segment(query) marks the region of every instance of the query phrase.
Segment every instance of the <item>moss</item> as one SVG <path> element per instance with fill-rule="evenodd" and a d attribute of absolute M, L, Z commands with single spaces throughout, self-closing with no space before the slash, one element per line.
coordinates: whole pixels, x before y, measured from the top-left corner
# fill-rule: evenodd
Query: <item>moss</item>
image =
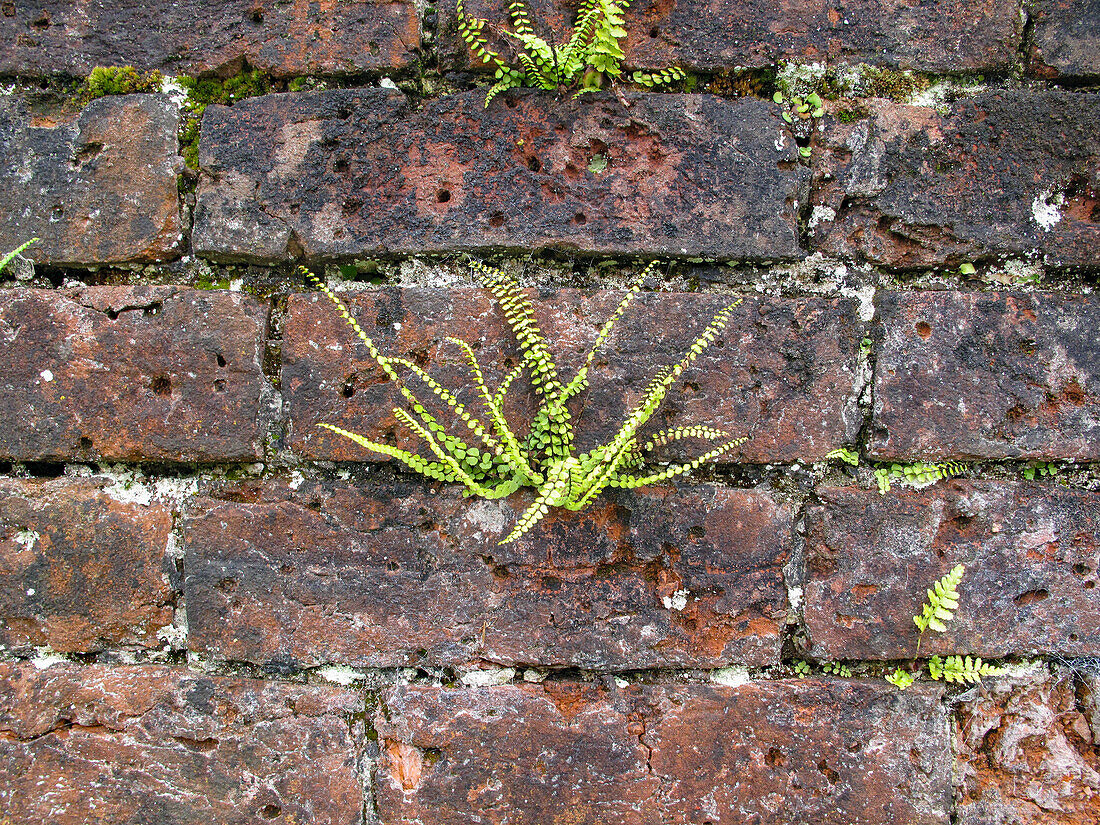
<path fill-rule="evenodd" d="M 188 93 L 184 105 L 185 112 L 181 120 L 179 131 L 180 151 L 188 168 L 198 170 L 198 148 L 200 133 L 200 120 L 208 104 L 228 105 L 240 100 L 265 94 L 273 90 L 272 82 L 266 75 L 258 70 L 246 71 L 224 80 L 216 78 L 197 78 L 186 75 L 178 76 L 177 83 Z"/>
<path fill-rule="evenodd" d="M 852 123 L 870 116 L 869 111 L 863 105 L 849 101 L 845 101 L 832 111 L 834 115 L 839 122 L 847 124 Z"/>
<path fill-rule="evenodd" d="M 95 67 L 77 91 L 76 100 L 82 105 L 86 105 L 93 100 L 106 96 L 139 93 L 154 93 L 160 91 L 163 77 L 159 71 L 140 72 L 132 66 Z"/>
<path fill-rule="evenodd" d="M 857 90 L 864 96 L 872 97 L 887 98 L 894 102 L 902 103 L 908 101 L 916 94 L 928 88 L 930 84 L 927 78 L 905 71 L 897 71 L 875 67 L 865 67 Z"/>

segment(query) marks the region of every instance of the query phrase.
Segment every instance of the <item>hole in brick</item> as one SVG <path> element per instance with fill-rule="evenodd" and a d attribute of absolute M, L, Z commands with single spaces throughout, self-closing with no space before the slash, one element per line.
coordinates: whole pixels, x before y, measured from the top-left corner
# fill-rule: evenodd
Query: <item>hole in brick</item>
<path fill-rule="evenodd" d="M 929 338 L 932 332 L 932 327 L 927 322 L 921 321 L 915 325 L 915 329 L 922 339 L 926 339 Z"/>
<path fill-rule="evenodd" d="M 559 578 L 551 576 L 544 576 L 542 580 L 542 588 L 549 591 L 556 591 L 561 589 L 561 581 Z"/>
<path fill-rule="evenodd" d="M 651 38 L 657 38 L 659 35 L 659 29 L 655 26 L 650 28 L 648 35 Z"/>
<path fill-rule="evenodd" d="M 386 563 L 386 568 L 388 571 L 395 572 L 399 570 L 401 565 L 394 561 L 390 561 Z"/>
<path fill-rule="evenodd" d="M 1037 589 L 1023 592 L 1014 598 L 1015 605 L 1024 606 L 1045 600 L 1050 596 L 1049 592 L 1045 589 Z"/>
<path fill-rule="evenodd" d="M 53 221 L 57 221 L 61 220 L 64 216 L 64 211 L 62 205 L 55 205 L 52 209 L 50 219 Z"/>
<path fill-rule="evenodd" d="M 79 448 L 82 450 L 90 450 L 93 446 L 93 441 L 91 438 L 84 436 L 79 439 Z"/>
<path fill-rule="evenodd" d="M 507 108 L 514 109 L 518 105 L 518 101 L 511 97 L 505 97 L 505 104 Z"/>
<path fill-rule="evenodd" d="M 368 47 L 369 53 L 373 56 L 378 56 L 380 53 L 380 47 L 378 43 L 373 41 L 368 42 Z"/>
<path fill-rule="evenodd" d="M 2 10 L 3 16 L 8 17 L 15 17 L 16 11 L 14 3 L 3 3 Z"/>
<path fill-rule="evenodd" d="M 281 810 L 280 806 L 272 804 L 264 805 L 260 810 L 260 815 L 266 819 L 273 819 L 277 817 L 281 814 Z"/>
<path fill-rule="evenodd" d="M 826 778 L 830 784 L 836 784 L 839 780 L 839 776 L 838 772 L 828 766 L 826 760 L 822 760 L 817 764 L 818 769 Z"/>
<path fill-rule="evenodd" d="M 697 525 L 690 527 L 689 534 L 690 536 L 697 539 L 702 538 L 705 534 L 705 530 L 702 526 Z"/>
<path fill-rule="evenodd" d="M 290 204 L 290 211 L 292 215 L 297 215 L 300 211 L 300 204 L 296 203 Z"/>
<path fill-rule="evenodd" d="M 163 396 L 170 394 L 171 390 L 171 379 L 167 376 L 157 376 L 152 379 L 151 388 L 155 394 Z"/>
<path fill-rule="evenodd" d="M 451 194 L 449 190 L 445 189 L 441 189 L 437 192 L 436 199 L 437 203 L 447 203 L 451 198 Z"/>
<path fill-rule="evenodd" d="M 248 19 L 255 24 L 262 24 L 264 20 L 264 17 L 262 9 L 256 8 L 249 13 Z"/>
<path fill-rule="evenodd" d="M 1069 640 L 1073 642 L 1075 642 L 1079 640 L 1079 635 L 1076 633 L 1073 633 L 1069 634 Z"/>
<path fill-rule="evenodd" d="M 217 748 L 218 744 L 218 740 L 214 738 L 195 739 L 183 736 L 175 736 L 175 740 L 190 750 L 201 752 L 208 752 Z"/>
<path fill-rule="evenodd" d="M 162 309 L 162 303 L 156 302 L 143 308 L 143 314 L 146 316 L 154 316 L 160 313 Z"/>
<path fill-rule="evenodd" d="M 31 25 L 37 29 L 44 30 L 50 28 L 50 17 L 48 13 L 44 13 L 32 21 Z"/>
<path fill-rule="evenodd" d="M 778 748 L 772 746 L 767 753 L 764 760 L 767 766 L 771 768 L 781 768 L 786 765 L 787 761 L 786 757 L 782 751 Z"/>
<path fill-rule="evenodd" d="M 583 225 L 587 223 L 587 218 L 584 213 L 578 212 L 574 217 L 574 222 L 578 225 Z"/>
<path fill-rule="evenodd" d="M 491 227 L 495 228 L 499 228 L 503 226 L 505 222 L 504 214 L 497 212 L 491 215 L 488 222 Z"/>
<path fill-rule="evenodd" d="M 334 172 L 341 173 L 348 171 L 349 167 L 349 161 L 345 158 L 342 157 L 335 160 L 333 166 Z"/>
<path fill-rule="evenodd" d="M 214 388 L 216 392 L 221 392 L 225 391 L 227 383 L 224 379 L 215 379 Z"/>
<path fill-rule="evenodd" d="M 1074 564 L 1072 569 L 1074 574 L 1081 577 L 1087 576 L 1092 571 L 1088 565 L 1082 563 Z"/>
<path fill-rule="evenodd" d="M 353 111 L 350 107 L 344 106 L 337 109 L 337 117 L 340 119 L 346 119 L 350 118 L 353 113 Z"/>
<path fill-rule="evenodd" d="M 232 593 L 237 589 L 238 579 L 227 577 L 219 580 L 215 586 L 220 591 L 224 593 Z"/>
<path fill-rule="evenodd" d="M 284 575 L 292 575 L 296 572 L 296 568 L 292 565 L 284 563 L 280 565 L 279 572 Z"/>
<path fill-rule="evenodd" d="M 80 147 L 74 157 L 74 164 L 80 166 L 90 161 L 100 154 L 104 148 L 104 144 L 99 142 L 89 142 Z"/>
<path fill-rule="evenodd" d="M 349 217 L 357 214 L 362 205 L 362 201 L 355 199 L 348 199 L 343 205 L 342 210 L 344 217 Z"/>
<path fill-rule="evenodd" d="M 1091 589 L 1095 588 L 1096 584 L 1096 582 L 1091 580 L 1085 583 L 1085 589 Z"/>
<path fill-rule="evenodd" d="M 527 158 L 526 164 L 528 169 L 534 172 L 541 172 L 541 163 L 537 157 L 532 155 Z"/>
<path fill-rule="evenodd" d="M 345 398 L 350 398 L 354 396 L 356 391 L 353 385 L 349 383 L 345 383 L 341 390 L 341 395 Z"/>
<path fill-rule="evenodd" d="M 227 363 L 224 357 L 220 353 L 216 353 L 216 362 L 218 367 L 226 367 Z"/>

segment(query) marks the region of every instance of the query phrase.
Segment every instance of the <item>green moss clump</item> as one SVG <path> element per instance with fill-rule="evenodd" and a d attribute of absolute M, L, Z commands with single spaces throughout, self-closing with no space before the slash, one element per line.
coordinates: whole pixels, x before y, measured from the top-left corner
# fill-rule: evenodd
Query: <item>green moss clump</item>
<path fill-rule="evenodd" d="M 273 90 L 271 80 L 261 70 L 246 71 L 224 80 L 216 78 L 197 78 L 185 75 L 178 76 L 177 81 L 187 94 L 184 106 L 186 111 L 179 128 L 180 150 L 188 169 L 198 170 L 199 122 L 208 104 L 228 105 L 240 100 L 265 94 Z"/>
<path fill-rule="evenodd" d="M 77 91 L 76 100 L 82 105 L 86 105 L 93 100 L 106 96 L 139 93 L 154 93 L 160 91 L 163 77 L 159 71 L 140 72 L 132 66 L 95 67 Z"/>
<path fill-rule="evenodd" d="M 863 67 L 858 90 L 861 96 L 868 97 L 886 98 L 897 103 L 906 103 L 918 93 L 927 89 L 930 84 L 928 78 L 905 71 L 899 71 L 870 66 Z"/>

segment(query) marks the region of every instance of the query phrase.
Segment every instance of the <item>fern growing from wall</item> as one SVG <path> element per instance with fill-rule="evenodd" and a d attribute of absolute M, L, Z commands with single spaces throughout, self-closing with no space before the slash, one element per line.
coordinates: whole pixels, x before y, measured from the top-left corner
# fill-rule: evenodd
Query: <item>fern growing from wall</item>
<path fill-rule="evenodd" d="M 672 385 L 717 338 L 740 299 L 719 310 L 679 362 L 659 369 L 647 386 L 642 397 L 610 440 L 588 451 L 577 451 L 568 402 L 589 385 L 589 369 L 596 354 L 640 289 L 641 282 L 656 266 L 650 263 L 602 327 L 578 372 L 568 382 L 561 376 L 536 319 L 532 305 L 514 280 L 498 269 L 474 261 L 473 270 L 500 305 L 521 350 L 521 361 L 492 389 L 471 345 L 457 338 L 445 339 L 461 352 L 481 407 L 474 412 L 412 360 L 383 355 L 343 302 L 323 282 L 301 267 L 300 272 L 326 294 L 371 356 L 402 395 L 406 405 L 394 408 L 394 416 L 422 440 L 433 457 L 427 459 L 413 450 L 392 446 L 324 422 L 319 425 L 371 451 L 394 459 L 415 472 L 437 481 L 462 483 L 465 494 L 490 499 L 504 498 L 522 487 L 536 488 L 537 496 L 500 544 L 512 542 L 526 533 L 555 506 L 580 511 L 608 487 L 626 489 L 662 482 L 686 473 L 740 445 L 745 439 L 701 424 L 663 429 L 645 438 L 638 433 L 658 409 Z M 524 437 L 504 418 L 504 398 L 523 373 L 534 390 L 538 405 Z M 646 460 L 657 447 L 685 439 L 723 442 L 688 462 L 646 469 Z M 437 416 L 444 409 L 465 432 L 461 437 L 446 430 Z M 435 412 L 424 402 L 431 397 Z"/>
<path fill-rule="evenodd" d="M 524 0 L 511 0 L 509 7 L 511 29 L 490 24 L 487 20 L 467 15 L 462 0 L 457 0 L 458 32 L 478 60 L 495 70 L 495 82 L 486 95 L 486 107 L 498 93 L 521 86 L 562 91 L 579 87 L 573 98 L 600 89 L 606 80 L 613 82 L 623 77 L 621 62 L 625 56 L 620 43 L 626 35 L 624 16 L 631 0 L 583 0 L 571 36 L 562 43 L 554 43 L 536 35 Z M 684 71 L 676 66 L 652 72 L 636 71 L 629 78 L 639 85 L 649 89 L 685 78 Z M 503 38 L 514 54 L 514 63 L 490 47 L 490 34 Z"/>

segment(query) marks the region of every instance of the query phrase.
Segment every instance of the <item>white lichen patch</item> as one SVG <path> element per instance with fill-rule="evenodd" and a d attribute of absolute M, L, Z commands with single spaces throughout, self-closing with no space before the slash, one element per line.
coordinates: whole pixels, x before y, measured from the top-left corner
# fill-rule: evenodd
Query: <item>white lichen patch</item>
<path fill-rule="evenodd" d="M 836 217 L 836 211 L 831 207 L 820 205 L 815 205 L 808 222 L 808 228 L 812 229 L 824 222 L 833 222 Z"/>
<path fill-rule="evenodd" d="M 45 369 L 40 372 L 40 376 L 43 381 L 48 383 L 54 381 L 54 375 L 51 370 Z"/>
<path fill-rule="evenodd" d="M 162 78 L 160 90 L 162 94 L 166 95 L 174 106 L 180 107 L 184 104 L 188 96 L 187 90 L 179 83 L 177 78 L 172 76 L 164 76 Z"/>
<path fill-rule="evenodd" d="M 711 681 L 717 684 L 729 687 L 737 687 L 746 684 L 750 682 L 750 677 L 748 669 L 743 666 L 733 666 L 711 670 L 710 677 Z"/>
<path fill-rule="evenodd" d="M 776 78 L 776 85 L 786 96 L 797 95 L 803 96 L 817 89 L 826 76 L 828 66 L 822 63 L 782 63 Z"/>
<path fill-rule="evenodd" d="M 23 545 L 25 552 L 32 552 L 36 543 L 41 537 L 37 531 L 29 530 L 21 530 L 14 535 L 13 539 L 15 543 Z"/>
<path fill-rule="evenodd" d="M 662 601 L 666 609 L 682 611 L 686 608 L 688 601 L 689 591 L 685 589 L 680 589 L 669 595 L 664 596 Z"/>
<path fill-rule="evenodd" d="M 361 671 L 345 666 L 337 666 L 333 665 L 319 668 L 314 672 L 319 676 L 327 681 L 346 687 L 358 682 L 363 681 L 367 678 L 367 674 Z"/>
<path fill-rule="evenodd" d="M 803 600 L 803 588 L 794 586 L 788 586 L 788 598 L 791 610 L 796 611 L 802 606 Z"/>
<path fill-rule="evenodd" d="M 862 322 L 869 322 L 873 320 L 875 313 L 874 296 L 875 298 L 875 290 L 874 286 L 868 285 L 859 288 L 847 287 L 842 287 L 839 291 L 842 296 L 855 299 L 859 301 L 858 313 Z"/>
<path fill-rule="evenodd" d="M 470 505 L 466 513 L 466 521 L 478 531 L 478 535 L 483 538 L 502 535 L 508 523 L 508 508 L 502 501 L 479 500 Z"/>
<path fill-rule="evenodd" d="M 483 687 L 508 684 L 514 679 L 516 672 L 514 668 L 508 667 L 504 668 L 495 668 L 472 671 L 463 674 L 459 680 L 468 687 Z"/>
<path fill-rule="evenodd" d="M 1064 197 L 1062 193 L 1049 190 L 1043 190 L 1033 200 L 1031 206 L 1032 217 L 1039 226 L 1045 231 L 1049 231 L 1063 218 L 1060 209 L 1064 204 Z"/>
<path fill-rule="evenodd" d="M 31 659 L 31 663 L 36 669 L 41 670 L 47 669 L 56 664 L 65 663 L 67 660 L 54 652 L 49 645 L 42 647 L 35 648 L 35 657 Z"/>

